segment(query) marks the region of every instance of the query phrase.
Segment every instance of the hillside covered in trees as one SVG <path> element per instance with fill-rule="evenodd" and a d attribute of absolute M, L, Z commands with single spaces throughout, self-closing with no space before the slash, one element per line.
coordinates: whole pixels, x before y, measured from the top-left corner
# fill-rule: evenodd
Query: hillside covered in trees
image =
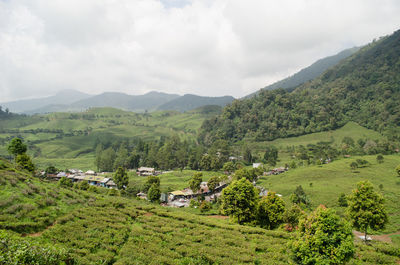
<path fill-rule="evenodd" d="M 269 91 L 265 89 L 253 98 L 235 101 L 223 109 L 223 113 L 217 117 L 205 121 L 200 129 L 199 140 L 208 145 L 218 139 L 226 139 L 234 141 L 238 141 L 243 139 L 259 141 L 263 141 L 335 129 L 341 127 L 349 121 L 354 121 L 365 127 L 384 133 L 391 139 L 399 139 L 400 133 L 398 127 L 400 123 L 400 67 L 400 30 L 366 46 L 356 53 L 335 66 L 329 69 L 317 78 L 296 88 L 292 92 L 282 89 Z"/>

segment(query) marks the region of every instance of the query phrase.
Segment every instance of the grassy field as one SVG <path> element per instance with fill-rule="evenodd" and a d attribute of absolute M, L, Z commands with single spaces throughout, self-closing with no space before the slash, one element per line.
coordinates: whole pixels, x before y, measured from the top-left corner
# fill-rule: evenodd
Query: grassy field
<path fill-rule="evenodd" d="M 319 142 L 332 142 L 334 147 L 339 147 L 341 144 L 344 137 L 349 137 L 353 138 L 356 142 L 360 139 L 364 139 L 379 140 L 384 139 L 384 136 L 377 132 L 363 127 L 354 122 L 349 122 L 344 126 L 336 130 L 323 132 L 314 133 L 296 137 L 277 139 L 273 141 L 257 142 L 244 142 L 261 158 L 264 154 L 267 145 L 273 145 L 277 147 L 279 151 L 279 159 L 278 166 L 282 166 L 288 163 L 292 160 L 288 152 L 286 151 L 287 147 L 298 146 L 302 145 L 306 146 L 309 144 L 316 144 Z"/>
<path fill-rule="evenodd" d="M 166 208 L 140 200 L 108 195 L 104 193 L 83 191 L 72 188 L 60 188 L 56 184 L 31 177 L 26 173 L 18 171 L 5 161 L 1 160 L 0 179 L 1 212 L 0 219 L 0 235 L 3 241 L 4 233 L 11 235 L 20 242 L 26 242 L 20 253 L 33 246 L 52 246 L 58 249 L 65 249 L 64 253 L 79 264 L 285 264 L 291 264 L 290 251 L 287 246 L 294 234 L 281 230 L 267 230 L 255 227 L 233 224 L 227 219 L 213 218 L 216 216 L 199 216 L 180 209 Z M 399 254 L 393 245 L 377 242 L 367 246 L 356 241 L 356 254 L 349 264 L 394 264 L 400 259 Z M 54 250 L 45 248 L 40 252 L 49 251 L 47 256 Z M 15 249 L 7 249 L 16 255 Z"/>
<path fill-rule="evenodd" d="M 334 208 L 340 213 L 343 213 L 343 208 L 339 207 L 338 202 L 338 198 L 341 193 L 350 194 L 352 190 L 356 188 L 356 183 L 362 180 L 367 180 L 371 181 L 377 191 L 383 194 L 386 200 L 386 207 L 390 216 L 388 225 L 384 232 L 395 232 L 400 230 L 400 179 L 395 172 L 395 167 L 400 164 L 400 155 L 389 155 L 384 157 L 384 162 L 381 164 L 377 163 L 376 156 L 372 156 L 354 157 L 335 161 L 329 164 L 325 164 L 320 166 L 310 166 L 300 167 L 279 175 L 265 176 L 259 179 L 258 184 L 268 189 L 283 195 L 284 200 L 288 203 L 290 195 L 295 190 L 296 186 L 301 185 L 311 200 L 312 208 L 314 208 L 321 204 Z M 369 166 L 355 170 L 350 169 L 350 163 L 359 158 L 367 160 L 370 164 Z M 383 188 L 378 187 L 382 184 Z"/>

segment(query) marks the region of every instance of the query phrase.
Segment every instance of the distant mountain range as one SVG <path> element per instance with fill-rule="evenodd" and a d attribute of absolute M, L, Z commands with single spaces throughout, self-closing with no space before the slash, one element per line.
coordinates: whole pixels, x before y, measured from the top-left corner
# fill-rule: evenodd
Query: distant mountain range
<path fill-rule="evenodd" d="M 92 107 L 112 107 L 132 111 L 142 112 L 146 111 L 167 110 L 176 110 L 182 112 L 209 105 L 225 106 L 234 100 L 232 96 L 216 97 L 206 97 L 188 94 L 182 96 L 175 94 L 170 94 L 158 92 L 152 92 L 142 95 L 130 95 L 123 93 L 111 92 L 107 92 L 97 95 L 90 95 L 74 90 L 64 90 L 53 96 L 49 97 L 0 103 L 3 108 L 8 108 L 11 112 L 29 114 L 38 114 L 54 112 L 70 112 L 83 111 Z"/>
<path fill-rule="evenodd" d="M 224 106 L 232 102 L 235 99 L 231 96 L 215 97 L 202 97 L 195 95 L 191 94 L 187 94 L 180 97 L 175 98 L 170 101 L 165 103 L 158 107 L 158 110 L 176 110 L 182 112 L 198 108 L 204 106 L 211 105 Z"/>
<path fill-rule="evenodd" d="M 244 97 L 244 98 L 248 98 L 253 96 L 259 93 L 264 90 L 272 90 L 276 89 L 281 88 L 289 90 L 293 89 L 302 84 L 312 80 L 320 75 L 328 69 L 336 65 L 341 61 L 347 58 L 357 52 L 361 47 L 352 47 L 354 48 L 347 49 L 340 52 L 335 55 L 327 57 L 320 59 L 311 65 L 301 70 L 293 75 L 286 78 L 282 80 L 276 82 L 263 88 L 258 91 Z"/>

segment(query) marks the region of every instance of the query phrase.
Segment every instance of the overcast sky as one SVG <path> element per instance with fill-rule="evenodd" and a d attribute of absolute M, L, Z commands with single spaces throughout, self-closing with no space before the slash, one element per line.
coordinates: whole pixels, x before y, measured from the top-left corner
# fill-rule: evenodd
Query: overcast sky
<path fill-rule="evenodd" d="M 141 94 L 154 90 L 163 92 L 183 94 L 188 93 L 211 96 L 231 95 L 235 97 L 241 97 L 296 72 L 323 57 L 332 55 L 346 48 L 365 44 L 380 36 L 387 35 L 400 28 L 400 1 L 394 0 L 205 0 L 0 0 L 0 102 L 51 95 L 62 89 L 74 89 L 93 94 L 109 91 L 116 91 L 131 94 Z"/>

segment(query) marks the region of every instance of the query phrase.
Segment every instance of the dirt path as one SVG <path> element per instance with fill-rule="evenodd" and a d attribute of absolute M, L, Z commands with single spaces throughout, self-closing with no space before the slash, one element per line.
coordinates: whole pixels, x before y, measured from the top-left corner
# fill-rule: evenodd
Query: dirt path
<path fill-rule="evenodd" d="M 41 236 L 42 233 L 51 228 L 57 223 L 55 221 L 54 223 L 47 227 L 43 230 L 39 232 L 28 234 L 23 234 L 20 236 L 25 237 L 37 237 Z"/>
<path fill-rule="evenodd" d="M 398 232 L 388 234 L 378 235 L 369 235 L 367 236 L 371 237 L 373 241 L 374 240 L 383 242 L 388 243 L 392 243 L 390 236 L 395 235 L 400 235 L 400 231 L 396 231 Z M 353 231 L 353 232 L 356 237 L 363 236 L 364 236 L 364 233 L 357 231 Z"/>

